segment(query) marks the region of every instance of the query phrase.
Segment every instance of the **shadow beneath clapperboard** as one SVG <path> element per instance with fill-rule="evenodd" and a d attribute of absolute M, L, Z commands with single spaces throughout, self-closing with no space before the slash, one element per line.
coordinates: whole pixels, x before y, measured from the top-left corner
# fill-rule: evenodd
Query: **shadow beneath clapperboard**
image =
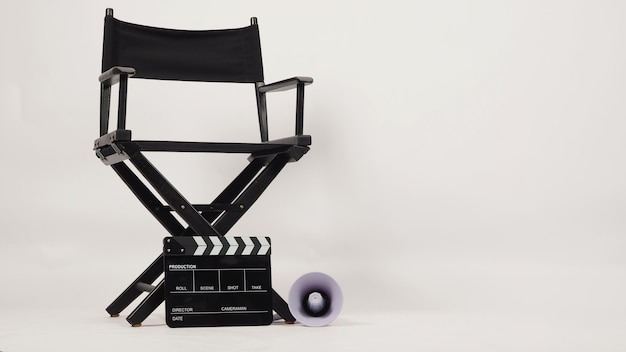
<path fill-rule="evenodd" d="M 322 327 L 328 329 L 337 328 L 359 326 L 369 325 L 368 323 L 360 321 L 343 318 L 339 317 L 329 325 Z M 141 328 L 161 327 L 168 326 L 165 322 L 165 314 L 160 314 L 154 313 L 141 324 Z M 290 324 L 286 323 L 282 320 L 277 320 L 270 324 L 272 328 L 276 327 L 289 329 L 290 328 L 313 328 L 315 327 L 310 327 L 297 322 L 294 324 Z M 121 319 L 126 323 L 124 315 L 114 319 Z M 259 328 L 268 327 L 265 325 L 258 325 Z"/>

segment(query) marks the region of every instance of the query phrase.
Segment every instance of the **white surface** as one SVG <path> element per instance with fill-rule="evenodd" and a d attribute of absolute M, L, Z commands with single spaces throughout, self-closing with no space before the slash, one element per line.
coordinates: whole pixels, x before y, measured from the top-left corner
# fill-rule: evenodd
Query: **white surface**
<path fill-rule="evenodd" d="M 0 13 L 0 117 L 3 134 L 0 143 L 1 180 L 0 185 L 0 351 L 131 350 L 169 350 L 191 346 L 219 346 L 221 350 L 247 349 L 376 350 L 392 347 L 403 350 L 478 351 L 624 351 L 626 312 L 626 180 L 625 25 L 626 3 L 613 1 L 443 1 L 431 2 L 387 1 L 228 1 L 56 1 L 7 2 Z M 109 319 L 103 309 L 159 253 L 164 231 L 110 170 L 99 163 L 90 148 L 97 133 L 102 22 L 105 7 L 113 7 L 118 18 L 141 23 L 191 29 L 245 26 L 252 15 L 259 18 L 267 82 L 303 74 L 316 79 L 306 92 L 305 131 L 313 136 L 312 150 L 298 163 L 289 165 L 230 234 L 272 237 L 273 286 L 284 296 L 299 275 L 312 271 L 326 272 L 338 280 L 345 294 L 345 307 L 336 325 L 318 330 L 294 326 L 210 329 L 169 329 L 162 325 L 162 312 L 155 313 L 147 326 L 132 330 L 123 319 Z M 251 88 L 193 84 L 152 85 L 142 80 L 131 82 L 128 126 L 137 138 L 244 141 L 258 141 Z M 246 163 L 242 156 L 153 155 L 151 159 L 192 202 L 209 202 Z M 292 132 L 294 95 L 282 92 L 270 98 L 271 137 L 281 137 Z"/>
<path fill-rule="evenodd" d="M 123 319 L 98 316 L 96 311 L 75 312 L 69 314 L 42 316 L 35 320 L 24 317 L 16 319 L 13 323 L 23 324 L 22 328 L 3 334 L 3 351 L 57 351 L 78 350 L 101 351 L 169 351 L 215 349 L 222 351 L 240 351 L 244 350 L 267 351 L 317 351 L 322 350 L 345 351 L 372 351 L 386 349 L 421 351 L 579 351 L 622 351 L 626 346 L 624 340 L 615 340 L 626 328 L 622 320 L 591 319 L 582 321 L 576 317 L 559 317 L 540 315 L 492 315 L 488 314 L 407 312 L 401 313 L 347 314 L 331 326 L 315 328 L 279 323 L 270 326 L 254 327 L 186 328 L 170 329 L 161 322 L 165 314 L 158 313 L 150 317 L 146 325 L 138 328 L 128 327 Z"/>

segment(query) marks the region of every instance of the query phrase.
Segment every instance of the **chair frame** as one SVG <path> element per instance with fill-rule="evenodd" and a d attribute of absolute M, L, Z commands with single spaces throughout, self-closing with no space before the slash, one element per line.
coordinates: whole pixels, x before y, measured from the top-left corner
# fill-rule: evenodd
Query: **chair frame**
<path fill-rule="evenodd" d="M 100 137 L 95 140 L 94 149 L 99 159 L 106 165 L 110 166 L 145 207 L 167 231 L 171 236 L 212 235 L 224 236 L 256 201 L 287 163 L 297 161 L 310 149 L 311 137 L 303 134 L 304 98 L 304 87 L 314 81 L 309 77 L 295 77 L 269 84 L 262 81 L 254 83 L 261 143 L 224 143 L 202 142 L 152 141 L 133 140 L 131 131 L 126 128 L 126 113 L 128 80 L 136 73 L 134 68 L 116 66 L 101 74 L 99 78 L 101 89 L 100 114 Z M 236 153 L 247 154 L 249 163 L 219 195 L 210 204 L 192 204 L 150 163 L 144 152 Z M 139 326 L 164 300 L 164 280 L 154 284 L 164 271 L 162 253 L 105 309 L 112 316 L 117 316 L 144 292 L 149 293 L 125 319 L 133 326 Z M 268 141 L 266 93 L 296 89 L 296 111 L 295 136 Z M 274 290 L 272 303 L 274 311 L 288 323 L 296 321 L 284 299 Z M 119 84 L 118 95 L 117 128 L 109 133 L 109 122 L 112 88 Z M 130 162 L 143 178 L 128 166 L 125 162 Z M 113 16 L 113 9 L 106 9 L 106 16 Z M 181 223 L 171 212 L 176 213 L 186 224 Z M 257 18 L 251 18 L 251 24 L 257 24 Z M 151 184 L 153 191 L 146 185 Z M 160 196 L 164 203 L 156 195 Z"/>

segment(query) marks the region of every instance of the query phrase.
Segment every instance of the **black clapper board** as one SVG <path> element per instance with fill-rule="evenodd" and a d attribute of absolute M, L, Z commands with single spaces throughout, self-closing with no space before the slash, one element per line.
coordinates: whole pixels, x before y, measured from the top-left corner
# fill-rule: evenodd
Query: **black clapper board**
<path fill-rule="evenodd" d="M 177 236 L 164 238 L 165 292 L 166 320 L 168 327 L 228 326 L 247 325 L 267 325 L 273 322 L 270 259 L 270 237 Z"/>

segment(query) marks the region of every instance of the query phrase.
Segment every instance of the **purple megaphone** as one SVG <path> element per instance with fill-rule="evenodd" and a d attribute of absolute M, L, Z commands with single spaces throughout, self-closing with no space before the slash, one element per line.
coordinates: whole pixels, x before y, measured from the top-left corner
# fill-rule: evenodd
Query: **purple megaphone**
<path fill-rule="evenodd" d="M 340 313 L 343 303 L 343 294 L 337 282 L 331 277 L 326 274 L 318 272 L 313 272 L 301 276 L 291 287 L 288 298 L 289 308 L 294 317 L 304 325 L 317 327 L 327 325 L 333 321 Z"/>

